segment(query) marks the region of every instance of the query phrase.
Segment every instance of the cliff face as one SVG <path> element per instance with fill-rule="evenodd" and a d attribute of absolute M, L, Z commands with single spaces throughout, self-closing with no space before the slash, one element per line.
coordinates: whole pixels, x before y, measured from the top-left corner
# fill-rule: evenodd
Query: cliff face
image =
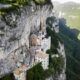
<path fill-rule="evenodd" d="M 64 58 L 64 66 L 62 72 L 59 77 L 58 80 L 66 80 L 66 72 L 65 74 L 66 70 L 66 57 L 65 53 L 64 44 L 61 44 L 59 41 L 59 46 L 58 50 L 63 58 Z"/>
<path fill-rule="evenodd" d="M 7 14 L 4 16 L 0 16 L 0 75 L 1 75 L 12 72 L 15 69 L 23 64 L 29 64 L 30 62 L 30 54 L 28 50 L 29 46 L 29 37 L 30 33 L 34 33 L 38 31 L 39 31 L 40 27 L 40 24 L 41 16 L 44 21 L 45 26 L 46 25 L 46 21 L 47 17 L 51 15 L 51 10 L 52 10 L 51 6 L 47 5 L 46 5 L 42 7 L 41 8 L 38 4 L 38 6 L 32 6 L 34 7 L 28 6 L 26 6 L 22 9 L 18 9 L 15 13 L 14 11 L 11 13 Z M 33 8 L 34 10 L 34 11 L 32 10 Z"/>
<path fill-rule="evenodd" d="M 29 6 L 24 6 L 26 7 L 16 10 L 18 11 L 14 11 L 11 13 L 7 14 L 4 16 L 0 16 L 0 76 L 1 76 L 8 73 L 13 72 L 13 70 L 14 70 L 19 67 L 23 65 L 24 64 L 30 64 L 30 53 L 28 49 L 29 49 L 29 37 L 31 33 L 35 33 L 39 31 L 40 29 L 40 20 L 42 19 L 44 23 L 45 26 L 49 26 L 47 25 L 46 24 L 46 19 L 49 17 L 54 16 L 54 14 L 52 14 L 52 7 L 50 5 L 38 6 L 40 5 L 36 6 L 34 5 L 33 7 Z M 66 61 L 65 54 L 64 45 L 59 42 L 59 46 L 60 48 L 58 49 L 59 53 L 63 56 L 65 63 L 63 70 L 61 74 L 58 78 L 58 80 L 65 80 L 65 75 Z M 54 23 L 53 21 L 51 29 L 53 30 L 57 33 L 59 32 L 59 28 L 58 24 L 59 22 L 57 18 L 55 18 Z M 52 73 L 51 77 L 46 79 L 47 80 L 52 80 L 54 79 L 54 75 Z"/>

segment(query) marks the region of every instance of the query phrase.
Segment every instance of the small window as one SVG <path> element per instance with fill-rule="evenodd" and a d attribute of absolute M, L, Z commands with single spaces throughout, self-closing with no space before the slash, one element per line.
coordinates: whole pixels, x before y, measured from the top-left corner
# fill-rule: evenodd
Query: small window
<path fill-rule="evenodd" d="M 40 50 L 43 51 L 43 49 Z"/>

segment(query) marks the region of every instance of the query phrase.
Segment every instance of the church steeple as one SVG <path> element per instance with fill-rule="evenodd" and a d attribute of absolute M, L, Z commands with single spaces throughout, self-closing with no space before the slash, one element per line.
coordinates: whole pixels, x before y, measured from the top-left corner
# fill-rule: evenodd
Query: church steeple
<path fill-rule="evenodd" d="M 46 28 L 45 21 L 44 22 L 44 18 L 45 17 L 41 16 L 40 23 L 40 28 L 42 32 L 44 32 Z"/>

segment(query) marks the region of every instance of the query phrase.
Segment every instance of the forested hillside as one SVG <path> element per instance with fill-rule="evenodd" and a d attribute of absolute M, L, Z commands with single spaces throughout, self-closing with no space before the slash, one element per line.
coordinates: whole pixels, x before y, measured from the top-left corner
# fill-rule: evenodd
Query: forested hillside
<path fill-rule="evenodd" d="M 74 29 L 70 29 L 70 28 L 66 26 L 66 22 L 65 19 L 60 19 L 59 25 L 60 27 L 60 34 L 64 42 L 65 47 L 66 51 L 67 63 L 67 72 L 66 70 L 67 76 L 67 80 L 80 80 L 80 42 L 77 38 L 77 34 L 79 33 L 79 31 Z M 77 33 L 75 33 L 76 31 Z"/>

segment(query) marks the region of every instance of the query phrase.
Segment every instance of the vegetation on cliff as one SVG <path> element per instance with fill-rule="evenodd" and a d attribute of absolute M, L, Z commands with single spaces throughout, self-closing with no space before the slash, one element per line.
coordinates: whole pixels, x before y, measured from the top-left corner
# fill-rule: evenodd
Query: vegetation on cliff
<path fill-rule="evenodd" d="M 0 15 L 6 15 L 4 14 L 9 13 L 15 11 L 17 12 L 17 9 L 22 8 L 26 5 L 31 6 L 33 6 L 33 4 L 43 6 L 41 5 L 50 4 L 52 6 L 51 0 L 0 0 L 0 3 L 4 5 L 7 4 L 13 5 L 7 8 L 7 7 L 0 8 Z"/>
<path fill-rule="evenodd" d="M 44 70 L 41 65 L 41 63 L 38 64 L 29 70 L 28 69 L 27 76 L 27 80 L 44 80 L 51 75 L 52 71 L 52 69 L 50 67 L 48 70 Z M 46 74 L 45 75 L 45 73 L 46 73 Z"/>
<path fill-rule="evenodd" d="M 50 67 L 53 68 L 53 72 L 55 77 L 56 76 L 57 77 L 62 71 L 64 66 L 64 59 L 60 56 L 56 58 L 56 57 L 55 58 L 51 58 L 52 55 L 57 54 L 59 55 L 59 53 L 57 49 L 59 44 L 58 42 L 60 41 L 61 42 L 63 43 L 62 39 L 61 39 L 61 37 L 59 36 L 60 35 L 51 30 L 49 27 L 47 27 L 47 36 L 51 36 L 51 49 L 46 52 L 49 54 L 50 58 L 49 58 L 49 62 L 50 64 L 49 65 Z M 57 75 L 57 76 L 56 75 Z"/>
<path fill-rule="evenodd" d="M 9 74 L 7 74 L 1 78 L 0 79 L 1 80 L 15 80 L 13 73 Z"/>
<path fill-rule="evenodd" d="M 55 48 L 53 44 L 51 44 L 51 48 L 49 50 L 48 49 L 46 53 L 50 54 L 48 55 L 59 54 L 58 50 L 56 49 L 58 48 Z"/>
<path fill-rule="evenodd" d="M 40 62 L 39 64 L 38 64 L 29 70 L 28 69 L 27 75 L 27 79 L 30 80 L 44 80 L 49 77 L 53 74 L 54 75 L 54 79 L 58 77 L 62 71 L 63 69 L 64 64 L 64 60 L 61 56 L 56 58 L 55 56 L 55 58 L 51 58 L 51 54 L 49 60 L 49 68 L 46 70 L 43 69 Z M 46 73 L 46 74 L 45 75 L 45 73 Z"/>
<path fill-rule="evenodd" d="M 1 3 L 7 4 L 5 3 L 11 4 L 17 6 L 21 6 L 19 5 L 23 6 L 23 5 L 28 3 L 32 1 L 36 3 L 37 4 L 46 4 L 44 3 L 49 4 L 51 4 L 51 0 L 0 0 L 0 4 Z"/>
<path fill-rule="evenodd" d="M 54 32 L 55 31 L 52 31 L 48 26 L 46 30 L 47 30 L 47 36 L 51 36 L 51 43 L 55 46 L 53 47 L 58 48 L 59 40 L 62 44 L 63 42 L 59 34 Z"/>

